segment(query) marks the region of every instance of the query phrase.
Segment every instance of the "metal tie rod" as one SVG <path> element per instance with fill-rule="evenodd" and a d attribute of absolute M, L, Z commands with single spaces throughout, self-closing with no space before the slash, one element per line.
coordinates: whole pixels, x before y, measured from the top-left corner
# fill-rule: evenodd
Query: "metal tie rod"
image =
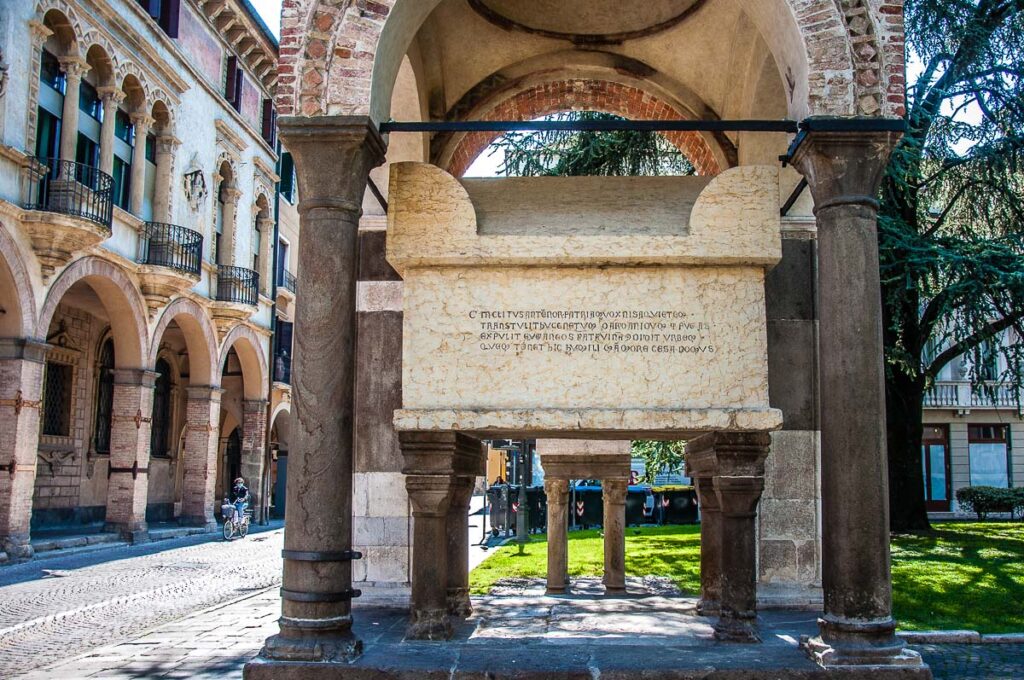
<path fill-rule="evenodd" d="M 412 132 L 417 133 L 453 132 L 571 131 L 644 131 L 667 132 L 770 132 L 796 134 L 801 129 L 797 121 L 785 120 L 623 120 L 567 121 L 548 120 L 534 121 L 392 121 L 380 123 L 380 134 Z"/>

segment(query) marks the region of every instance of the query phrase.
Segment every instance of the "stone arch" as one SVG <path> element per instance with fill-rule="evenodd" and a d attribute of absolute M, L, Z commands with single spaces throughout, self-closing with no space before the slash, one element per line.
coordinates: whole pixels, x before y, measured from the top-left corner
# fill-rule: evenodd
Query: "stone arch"
<path fill-rule="evenodd" d="M 79 18 L 76 11 L 69 3 L 61 1 L 50 1 L 37 4 L 36 15 L 41 23 L 53 32 L 52 38 L 61 47 L 59 56 L 78 57 L 83 56 L 79 41 L 85 32 L 84 25 Z"/>
<path fill-rule="evenodd" d="M 297 0 L 286 5 L 282 17 L 282 35 L 289 36 L 282 43 L 277 105 L 281 115 L 316 116 L 330 114 L 368 115 L 378 121 L 387 119 L 391 92 L 401 60 L 419 27 L 441 0 L 350 0 L 340 3 L 327 3 L 320 0 Z M 855 58 L 850 45 L 860 45 L 857 32 L 864 23 L 855 17 L 866 15 L 873 29 L 883 29 L 875 39 L 886 45 L 868 59 L 858 52 L 861 62 L 877 58 L 888 93 L 875 115 L 899 115 L 903 105 L 902 88 L 896 79 L 903 66 L 901 0 L 787 0 L 761 0 L 742 4 L 764 36 L 790 89 L 790 117 L 801 118 L 811 115 L 850 115 L 860 112 L 857 88 L 870 87 L 866 74 L 863 83 L 855 83 Z M 886 22 L 876 22 L 872 15 L 885 16 Z M 863 73 L 857 65 L 857 79 Z"/>
<path fill-rule="evenodd" d="M 206 385 L 217 387 L 220 382 L 220 375 L 214 371 L 214 367 L 219 358 L 216 330 L 206 311 L 190 298 L 178 298 L 169 304 L 163 312 L 153 332 L 152 341 L 149 348 L 147 364 L 154 367 L 160 350 L 160 342 L 171 321 L 176 321 L 184 336 L 189 356 L 190 383 L 194 385 Z"/>
<path fill-rule="evenodd" d="M 227 334 L 222 342 L 218 362 L 218 374 L 223 372 L 230 350 L 234 347 L 242 367 L 243 379 L 243 398 L 247 400 L 266 399 L 268 367 L 260 336 L 250 327 L 242 323 L 233 327 Z"/>
<path fill-rule="evenodd" d="M 685 118 L 683 112 L 651 94 L 633 86 L 601 80 L 572 79 L 544 83 L 519 92 L 501 101 L 487 112 L 475 114 L 474 118 L 485 120 L 528 120 L 568 110 L 595 110 L 636 119 L 672 120 Z M 451 174 L 461 177 L 471 164 L 501 133 L 480 132 L 464 134 L 436 159 Z M 663 135 L 690 160 L 700 175 L 715 175 L 723 169 L 705 138 L 697 132 L 668 132 Z"/>
<path fill-rule="evenodd" d="M 78 282 L 85 282 L 96 292 L 108 314 L 116 344 L 117 368 L 148 368 L 146 354 L 149 346 L 146 319 L 146 306 L 139 290 L 135 283 L 122 268 L 106 260 L 93 256 L 88 256 L 76 261 L 61 273 L 51 286 L 36 324 L 37 337 L 45 338 L 58 305 L 71 287 Z"/>
<path fill-rule="evenodd" d="M 35 335 L 36 302 L 32 292 L 33 288 L 32 281 L 19 247 L 5 225 L 0 230 L 0 307 L 3 311 L 0 315 L 0 337 L 31 337 Z"/>
<path fill-rule="evenodd" d="M 145 75 L 133 62 L 123 62 L 117 66 L 116 79 L 125 95 L 125 104 L 129 111 L 133 113 L 147 114 L 151 98 Z"/>
<path fill-rule="evenodd" d="M 82 44 L 87 46 L 85 50 L 85 58 L 90 67 L 90 71 L 98 87 L 115 87 L 114 61 L 112 56 L 113 52 L 109 44 L 104 40 L 96 35 L 96 32 L 92 32 L 83 38 Z"/>

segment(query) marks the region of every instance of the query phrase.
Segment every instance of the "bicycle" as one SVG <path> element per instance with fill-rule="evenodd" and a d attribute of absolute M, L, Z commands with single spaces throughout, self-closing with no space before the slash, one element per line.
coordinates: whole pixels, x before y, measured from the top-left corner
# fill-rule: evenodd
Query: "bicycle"
<path fill-rule="evenodd" d="M 233 505 L 225 503 L 222 507 L 222 512 L 225 518 L 223 529 L 223 535 L 225 540 L 232 540 L 236 535 L 243 538 L 247 535 L 252 514 L 250 510 L 247 509 L 241 513 L 241 517 L 236 511 Z"/>

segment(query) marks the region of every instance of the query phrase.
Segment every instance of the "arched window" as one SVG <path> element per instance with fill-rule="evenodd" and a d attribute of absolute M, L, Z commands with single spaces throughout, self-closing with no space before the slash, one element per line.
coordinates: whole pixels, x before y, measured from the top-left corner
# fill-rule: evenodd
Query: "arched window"
<path fill-rule="evenodd" d="M 155 384 L 151 425 L 151 456 L 165 457 L 169 456 L 170 415 L 171 407 L 171 391 L 172 387 L 169 363 L 163 359 L 159 359 L 156 364 L 156 371 L 158 375 Z"/>
<path fill-rule="evenodd" d="M 97 453 L 109 453 L 110 449 L 114 383 L 114 346 L 111 338 L 107 338 L 101 346 L 98 357 L 96 375 L 96 401 L 94 425 L 94 448 Z"/>

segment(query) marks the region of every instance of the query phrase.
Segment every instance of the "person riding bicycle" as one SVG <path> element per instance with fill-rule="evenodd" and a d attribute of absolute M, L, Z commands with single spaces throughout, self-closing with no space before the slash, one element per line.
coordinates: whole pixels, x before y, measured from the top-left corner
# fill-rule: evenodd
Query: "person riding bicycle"
<path fill-rule="evenodd" d="M 242 477 L 235 479 L 231 494 L 231 502 L 235 509 L 235 522 L 241 522 L 244 516 L 244 512 L 248 505 L 249 501 L 249 492 Z"/>

